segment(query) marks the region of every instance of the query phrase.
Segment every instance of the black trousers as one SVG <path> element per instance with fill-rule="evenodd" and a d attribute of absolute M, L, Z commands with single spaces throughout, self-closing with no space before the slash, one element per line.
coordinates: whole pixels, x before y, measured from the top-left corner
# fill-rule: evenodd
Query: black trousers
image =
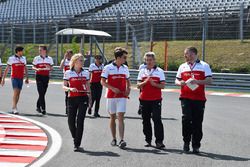
<path fill-rule="evenodd" d="M 95 104 L 95 113 L 96 115 L 99 111 L 100 104 L 100 100 L 102 95 L 102 90 L 103 88 L 100 82 L 96 83 L 92 83 L 90 84 L 91 94 L 92 99 L 91 102 L 91 107 L 92 109 L 94 102 Z"/>
<path fill-rule="evenodd" d="M 45 99 L 45 95 L 47 91 L 49 80 L 49 76 L 36 75 L 36 81 L 37 89 L 39 96 L 37 102 L 37 108 L 45 111 L 46 109 Z"/>
<path fill-rule="evenodd" d="M 81 145 L 82 135 L 83 135 L 84 123 L 86 112 L 88 105 L 88 97 L 86 96 L 83 96 L 79 97 L 69 97 L 68 100 L 68 110 L 69 108 L 68 115 L 68 125 L 72 136 L 74 140 L 74 145 L 75 147 L 79 147 Z"/>
<path fill-rule="evenodd" d="M 65 101 L 66 111 L 66 115 L 68 112 L 68 91 L 65 91 Z"/>
<path fill-rule="evenodd" d="M 183 141 L 186 143 L 190 143 L 192 139 L 192 147 L 195 148 L 199 148 L 201 144 L 200 144 L 203 134 L 202 129 L 202 125 L 206 101 L 195 100 L 185 99 L 179 99 L 181 100 L 182 112 L 182 129 Z"/>
<path fill-rule="evenodd" d="M 140 107 L 142 112 L 143 126 L 143 132 L 145 136 L 145 141 L 149 143 L 151 143 L 152 139 L 152 133 L 151 118 L 151 116 L 154 123 L 154 129 L 155 139 L 156 137 L 155 143 L 159 143 L 163 142 L 164 138 L 164 131 L 162 122 L 161 117 L 161 100 L 152 101 L 148 101 L 140 100 Z"/>

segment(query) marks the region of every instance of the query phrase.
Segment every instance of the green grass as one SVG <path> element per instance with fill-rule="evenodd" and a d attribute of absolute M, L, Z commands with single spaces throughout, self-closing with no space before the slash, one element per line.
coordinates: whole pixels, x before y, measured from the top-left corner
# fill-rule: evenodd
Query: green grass
<path fill-rule="evenodd" d="M 238 40 L 207 40 L 206 43 L 206 54 L 205 61 L 210 64 L 214 72 L 220 72 L 226 69 L 230 72 L 245 73 L 250 73 L 250 40 L 246 40 L 242 43 Z M 177 70 L 178 66 L 184 61 L 183 54 L 184 49 L 188 46 L 194 46 L 198 48 L 200 58 L 201 58 L 202 46 L 202 41 L 168 41 L 168 70 Z M 164 64 L 164 54 L 165 50 L 164 41 L 155 42 L 154 51 L 157 56 L 157 62 L 162 68 Z M 34 57 L 34 56 L 38 55 L 38 45 L 30 44 L 24 45 L 25 49 L 25 54 L 29 63 L 31 63 Z M 126 43 L 105 43 L 105 54 L 108 59 L 113 59 L 113 51 L 115 47 L 119 46 L 126 47 Z M 64 44 L 63 50 L 73 48 L 74 53 L 79 51 L 79 44 L 73 42 L 70 44 Z M 142 55 L 149 50 L 150 46 L 149 42 L 139 42 L 141 54 Z M 7 57 L 11 54 L 10 48 L 8 48 L 5 53 L 2 59 L 3 63 L 7 61 Z M 131 58 L 132 52 L 131 43 L 128 48 L 129 56 L 128 61 L 130 65 L 132 60 Z M 55 48 L 49 52 L 49 56 L 55 56 Z M 85 47 L 85 51 L 90 50 L 86 43 Z"/>

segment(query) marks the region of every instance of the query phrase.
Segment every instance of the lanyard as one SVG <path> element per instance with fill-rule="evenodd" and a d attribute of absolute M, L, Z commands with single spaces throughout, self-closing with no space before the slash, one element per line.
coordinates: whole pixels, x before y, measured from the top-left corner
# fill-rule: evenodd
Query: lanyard
<path fill-rule="evenodd" d="M 155 67 L 153 70 L 148 76 L 152 76 L 156 69 Z M 148 70 L 147 67 L 146 70 Z"/>
<path fill-rule="evenodd" d="M 15 56 L 16 60 L 20 63 L 24 63 L 21 61 L 21 57 L 16 56 L 16 58 Z"/>
<path fill-rule="evenodd" d="M 191 67 L 190 64 L 188 64 L 190 68 L 191 73 L 191 77 L 194 78 L 194 75 L 193 70 L 195 67 L 197 63 L 196 61 Z"/>

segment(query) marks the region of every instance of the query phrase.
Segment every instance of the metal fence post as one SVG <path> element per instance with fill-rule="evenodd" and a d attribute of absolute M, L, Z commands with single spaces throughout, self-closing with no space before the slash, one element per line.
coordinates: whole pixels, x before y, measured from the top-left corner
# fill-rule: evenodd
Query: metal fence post
<path fill-rule="evenodd" d="M 48 24 L 47 19 L 45 15 L 44 20 L 44 44 L 47 44 L 47 31 L 48 33 L 47 28 L 47 22 Z"/>
<path fill-rule="evenodd" d="M 143 21 L 144 25 L 143 23 L 144 29 L 144 41 L 147 41 L 147 35 L 148 21 L 148 11 L 146 10 L 144 10 L 144 20 Z"/>
<path fill-rule="evenodd" d="M 59 49 L 58 35 L 55 36 L 56 40 L 56 60 L 55 64 L 58 65 L 58 58 L 59 52 L 58 47 Z M 59 28 L 58 29 L 58 24 L 56 21 L 55 25 L 56 23 L 56 32 L 58 32 Z"/>
<path fill-rule="evenodd" d="M 243 23 L 244 17 L 244 5 L 242 2 L 240 5 L 240 22 L 239 27 L 240 25 L 239 30 L 240 28 L 239 37 L 241 41 L 242 43 L 244 39 L 244 32 L 243 27 L 244 29 L 243 25 L 244 27 Z"/>
<path fill-rule="evenodd" d="M 12 23 L 11 28 L 11 54 L 14 54 L 14 26 Z"/>
<path fill-rule="evenodd" d="M 4 27 L 5 29 L 4 24 L 4 19 L 2 18 L 1 31 L 2 31 L 1 38 L 1 42 L 4 43 L 4 36 L 5 38 L 4 33 Z"/>
<path fill-rule="evenodd" d="M 35 18 L 33 21 L 33 42 L 35 45 L 36 41 L 36 31 Z"/>
<path fill-rule="evenodd" d="M 120 21 L 121 23 L 121 14 L 118 10 L 117 14 L 116 18 L 117 16 L 116 29 L 116 42 L 119 42 L 120 40 L 120 27 L 121 29 L 120 25 L 121 27 Z"/>
<path fill-rule="evenodd" d="M 135 61 L 136 47 L 136 42 L 135 39 L 136 41 L 135 37 L 136 39 L 135 34 L 135 30 L 132 30 L 132 67 L 135 68 Z"/>
<path fill-rule="evenodd" d="M 176 10 L 174 7 L 173 14 L 173 21 L 172 34 L 172 40 L 176 40 Z"/>
<path fill-rule="evenodd" d="M 153 24 L 151 24 L 150 37 L 150 51 L 153 51 L 153 32 L 154 34 Z"/>
<path fill-rule="evenodd" d="M 25 27 L 24 20 L 25 20 L 23 16 L 22 22 L 23 26 L 22 24 L 22 44 L 25 44 Z"/>
<path fill-rule="evenodd" d="M 128 48 L 129 34 L 129 27 L 127 19 L 125 22 L 126 30 L 126 48 Z"/>
<path fill-rule="evenodd" d="M 202 37 L 202 60 L 205 61 L 205 56 L 206 42 L 207 37 L 208 23 L 208 9 L 209 8 L 205 7 L 203 22 L 203 26 Z"/>

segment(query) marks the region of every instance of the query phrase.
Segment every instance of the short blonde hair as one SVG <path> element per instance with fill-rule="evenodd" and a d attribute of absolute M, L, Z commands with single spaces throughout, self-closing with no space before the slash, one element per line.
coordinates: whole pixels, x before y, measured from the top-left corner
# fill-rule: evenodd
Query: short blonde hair
<path fill-rule="evenodd" d="M 154 52 L 146 52 L 144 55 L 144 60 L 148 57 L 152 57 L 154 60 L 155 58 L 156 57 Z"/>
<path fill-rule="evenodd" d="M 69 63 L 71 71 L 74 67 L 76 62 L 79 58 L 84 58 L 84 56 L 80 53 L 76 53 L 78 54 L 74 54 L 71 59 Z"/>

